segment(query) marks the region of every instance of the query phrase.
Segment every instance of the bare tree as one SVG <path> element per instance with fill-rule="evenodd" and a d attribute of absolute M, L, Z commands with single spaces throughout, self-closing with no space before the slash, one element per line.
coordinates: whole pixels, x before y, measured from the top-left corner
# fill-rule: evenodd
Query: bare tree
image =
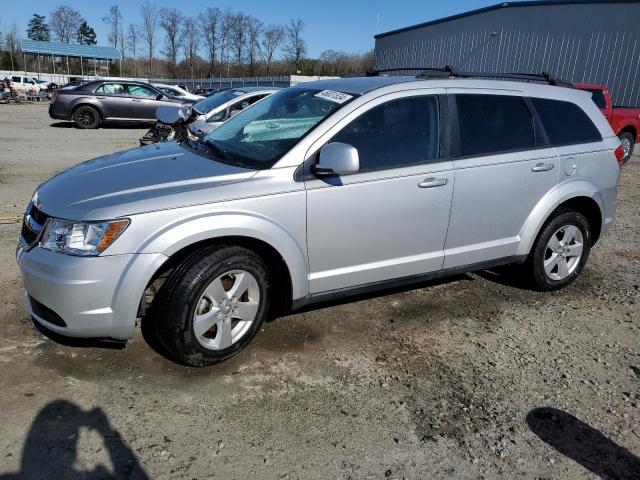
<path fill-rule="evenodd" d="M 177 58 L 184 39 L 184 34 L 183 27 L 184 18 L 180 11 L 176 9 L 161 8 L 160 13 L 160 26 L 165 33 L 165 54 L 169 62 L 174 78 L 177 78 Z"/>
<path fill-rule="evenodd" d="M 247 17 L 243 12 L 239 12 L 233 16 L 232 21 L 230 40 L 231 40 L 230 46 L 234 54 L 235 62 L 240 71 L 241 76 L 243 73 L 243 63 L 246 43 L 247 41 Z"/>
<path fill-rule="evenodd" d="M 245 21 L 246 35 L 246 44 L 247 58 L 249 65 L 249 76 L 256 76 L 256 63 L 260 51 L 259 46 L 260 39 L 264 26 L 261 21 L 254 17 L 248 16 Z"/>
<path fill-rule="evenodd" d="M 259 50 L 265 64 L 266 75 L 269 76 L 271 67 L 276 50 L 281 44 L 284 38 L 284 28 L 281 26 L 271 25 L 265 29 L 262 35 L 258 45 Z"/>
<path fill-rule="evenodd" d="M 220 34 L 219 38 L 220 50 L 220 59 L 222 64 L 227 63 L 227 76 L 229 76 L 229 70 L 228 51 L 230 50 L 232 33 L 235 22 L 235 16 L 230 9 L 225 9 L 220 22 Z M 221 76 L 222 74 L 222 70 L 220 70 Z"/>
<path fill-rule="evenodd" d="M 139 34 L 139 30 L 136 24 L 129 24 L 127 34 L 127 43 L 129 48 L 132 53 L 133 63 L 133 70 L 134 78 L 136 75 L 136 65 L 137 45 Z"/>
<path fill-rule="evenodd" d="M 291 19 L 289 23 L 286 27 L 286 41 L 283 47 L 283 52 L 287 60 L 294 64 L 296 73 L 299 72 L 300 61 L 303 59 L 307 51 L 306 43 L 302 37 L 302 33 L 305 27 L 304 22 L 300 19 Z"/>
<path fill-rule="evenodd" d="M 155 50 L 157 27 L 157 9 L 154 4 L 152 4 L 147 1 L 141 6 L 142 24 L 142 37 L 147 47 L 149 66 L 148 76 L 152 76 L 153 66 L 153 55 Z"/>
<path fill-rule="evenodd" d="M 102 18 L 103 22 L 110 26 L 110 31 L 108 37 L 108 41 L 112 44 L 114 48 L 118 49 L 119 43 L 121 47 L 120 50 L 124 47 L 123 43 L 120 43 L 122 38 L 122 14 L 118 6 L 114 4 L 110 6 L 109 15 Z"/>
<path fill-rule="evenodd" d="M 185 19 L 184 24 L 184 30 L 183 37 L 184 41 L 183 46 L 184 54 L 189 66 L 190 77 L 194 79 L 194 71 L 195 59 L 196 59 L 200 41 L 200 31 L 198 30 L 196 20 L 190 17 Z"/>
<path fill-rule="evenodd" d="M 74 40 L 79 26 L 84 20 L 81 14 L 77 11 L 65 5 L 61 5 L 50 13 L 50 27 L 57 40 L 63 43 L 70 43 L 70 41 Z"/>
<path fill-rule="evenodd" d="M 215 67 L 216 53 L 219 47 L 218 43 L 220 34 L 219 30 L 220 24 L 221 11 L 217 8 L 207 7 L 204 12 L 200 13 L 198 17 L 198 24 L 203 36 L 205 45 L 207 49 L 209 65 L 209 76 L 213 75 Z"/>
<path fill-rule="evenodd" d="M 10 67 L 11 71 L 20 69 L 20 65 L 19 48 L 20 50 L 18 28 L 15 22 L 11 28 L 11 29 L 6 30 L 4 36 L 4 45 L 3 49 L 8 53 L 10 61 Z"/>

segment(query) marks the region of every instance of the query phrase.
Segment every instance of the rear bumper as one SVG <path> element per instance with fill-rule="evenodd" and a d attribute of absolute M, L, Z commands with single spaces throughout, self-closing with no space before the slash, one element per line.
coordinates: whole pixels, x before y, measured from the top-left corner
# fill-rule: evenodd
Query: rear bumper
<path fill-rule="evenodd" d="M 63 120 L 67 120 L 67 121 L 71 120 L 71 114 L 65 110 L 61 104 L 57 103 L 50 103 L 48 111 L 50 118 L 54 119 Z"/>
<path fill-rule="evenodd" d="M 167 257 L 161 254 L 117 255 L 101 257 L 74 257 L 53 252 L 37 247 L 27 252 L 18 246 L 17 261 L 21 271 L 26 292 L 25 301 L 27 311 L 36 321 L 55 333 L 65 336 L 83 338 L 107 338 L 125 340 L 133 337 L 139 304 L 149 279 Z"/>

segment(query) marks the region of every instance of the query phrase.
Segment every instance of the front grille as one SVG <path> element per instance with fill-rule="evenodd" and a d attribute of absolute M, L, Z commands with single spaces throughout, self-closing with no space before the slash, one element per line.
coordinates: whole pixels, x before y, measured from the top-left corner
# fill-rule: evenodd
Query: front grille
<path fill-rule="evenodd" d="M 41 211 L 32 204 L 30 204 L 25 214 L 21 231 L 21 236 L 24 243 L 28 246 L 32 246 L 38 239 L 45 223 L 48 217 L 45 213 Z"/>
<path fill-rule="evenodd" d="M 33 313 L 40 318 L 48 322 L 57 326 L 63 327 L 67 326 L 63 319 L 57 314 L 52 310 L 39 302 L 30 295 L 29 296 L 29 300 Z"/>

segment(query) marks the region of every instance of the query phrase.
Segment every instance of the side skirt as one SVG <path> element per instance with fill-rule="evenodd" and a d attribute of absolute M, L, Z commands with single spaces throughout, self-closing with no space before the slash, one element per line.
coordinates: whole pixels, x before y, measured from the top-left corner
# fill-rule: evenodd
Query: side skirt
<path fill-rule="evenodd" d="M 361 285 L 312 294 L 292 301 L 291 312 L 295 311 L 312 304 L 329 302 L 348 297 L 366 294 L 378 291 L 411 285 L 431 280 L 436 280 L 447 277 L 484 270 L 511 264 L 520 264 L 526 261 L 527 255 L 512 256 L 499 259 L 481 262 L 427 273 L 392 279 Z"/>

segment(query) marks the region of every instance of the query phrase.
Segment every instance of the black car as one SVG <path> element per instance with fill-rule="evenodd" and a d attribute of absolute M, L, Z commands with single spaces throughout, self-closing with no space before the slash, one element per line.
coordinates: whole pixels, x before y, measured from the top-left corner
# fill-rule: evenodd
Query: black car
<path fill-rule="evenodd" d="M 49 116 L 54 119 L 74 121 L 79 128 L 88 129 L 97 128 L 104 122 L 155 122 L 155 112 L 158 106 L 169 103 L 183 104 L 192 102 L 167 95 L 148 83 L 131 81 L 99 80 L 82 84 L 78 86 L 60 89 L 53 93 L 49 107 Z"/>

